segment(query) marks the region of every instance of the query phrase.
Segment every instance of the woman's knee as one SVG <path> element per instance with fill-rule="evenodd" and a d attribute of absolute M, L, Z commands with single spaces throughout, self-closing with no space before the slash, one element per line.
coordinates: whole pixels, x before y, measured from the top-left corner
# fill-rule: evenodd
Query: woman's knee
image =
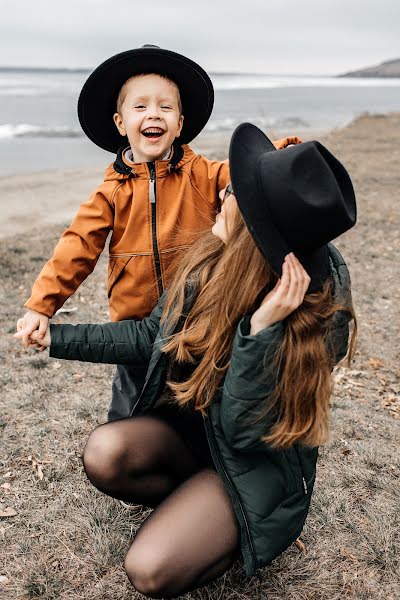
<path fill-rule="evenodd" d="M 137 591 L 146 596 L 152 598 L 161 598 L 176 597 L 172 589 L 175 581 L 171 581 L 171 565 L 165 560 L 158 556 L 156 550 L 147 552 L 142 550 L 139 552 L 133 551 L 132 546 L 125 559 L 124 566 L 127 576 L 131 583 Z"/>
<path fill-rule="evenodd" d="M 98 426 L 91 434 L 87 442 L 83 452 L 83 462 L 86 473 L 91 482 L 95 485 L 104 485 L 118 478 L 123 468 L 124 460 L 126 453 L 126 449 L 123 436 L 118 432 L 118 428 L 113 427 L 113 423 Z"/>

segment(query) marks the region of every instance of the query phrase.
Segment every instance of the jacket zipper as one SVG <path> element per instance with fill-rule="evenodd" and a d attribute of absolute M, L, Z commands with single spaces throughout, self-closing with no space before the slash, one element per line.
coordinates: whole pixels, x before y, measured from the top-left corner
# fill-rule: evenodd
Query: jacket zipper
<path fill-rule="evenodd" d="M 253 543 L 245 511 L 239 495 L 225 466 L 221 458 L 215 437 L 215 434 L 209 421 L 209 417 L 205 417 L 204 423 L 210 444 L 212 457 L 216 462 L 218 466 L 218 470 L 222 477 L 226 482 L 228 486 L 232 491 L 236 499 L 237 505 L 239 507 L 242 517 L 242 521 L 245 527 L 246 534 L 248 541 L 248 545 L 250 549 L 250 553 L 252 564 L 252 568 L 256 569 L 257 562 L 255 549 Z"/>
<path fill-rule="evenodd" d="M 159 296 L 161 296 L 163 292 L 163 287 L 161 269 L 159 252 L 157 238 L 156 206 L 156 171 L 154 162 L 149 162 L 148 165 L 150 177 L 149 186 L 149 198 L 151 206 L 152 235 L 152 244 L 155 262 L 157 281 L 157 285 Z"/>

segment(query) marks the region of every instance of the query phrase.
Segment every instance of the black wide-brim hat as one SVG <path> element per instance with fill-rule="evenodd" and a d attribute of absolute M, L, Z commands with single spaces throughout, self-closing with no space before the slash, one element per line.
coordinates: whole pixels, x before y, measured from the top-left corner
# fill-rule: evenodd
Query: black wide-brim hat
<path fill-rule="evenodd" d="M 280 278 L 285 256 L 291 252 L 295 254 L 311 277 L 309 292 L 318 290 L 330 274 L 328 244 L 355 224 L 357 212 L 354 191 L 350 177 L 343 165 L 321 144 L 315 140 L 278 150 L 260 129 L 249 123 L 243 123 L 236 128 L 231 139 L 229 155 L 231 182 L 241 212 L 248 228 L 258 247 Z"/>
<path fill-rule="evenodd" d="M 90 140 L 105 150 L 116 153 L 121 145 L 121 137 L 113 121 L 118 95 L 123 84 L 132 76 L 145 73 L 156 73 L 167 77 L 176 83 L 180 92 L 184 118 L 183 127 L 179 138 L 182 143 L 188 143 L 197 136 L 207 123 L 213 109 L 214 97 L 213 85 L 207 73 L 196 63 L 180 54 L 151 45 L 145 46 L 120 53 L 106 60 L 93 71 L 83 86 L 78 102 L 78 117 L 83 130 Z"/>

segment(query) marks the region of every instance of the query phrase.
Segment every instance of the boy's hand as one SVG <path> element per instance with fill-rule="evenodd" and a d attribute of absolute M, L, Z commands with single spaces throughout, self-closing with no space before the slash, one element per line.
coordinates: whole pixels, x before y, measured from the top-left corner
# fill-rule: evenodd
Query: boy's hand
<path fill-rule="evenodd" d="M 35 348 L 39 351 L 42 351 L 51 346 L 51 340 L 50 327 L 48 327 L 43 337 L 38 330 L 33 331 L 29 337 L 26 346 L 23 341 L 25 347 Z M 13 335 L 18 339 L 24 338 L 25 334 L 23 330 L 22 330 Z"/>
<path fill-rule="evenodd" d="M 23 346 L 27 348 L 29 345 L 29 339 L 32 333 L 37 330 L 38 337 L 38 341 L 45 336 L 48 326 L 49 318 L 46 316 L 36 311 L 29 309 L 22 318 L 17 321 L 17 332 L 21 335 L 15 336 L 21 338 Z"/>

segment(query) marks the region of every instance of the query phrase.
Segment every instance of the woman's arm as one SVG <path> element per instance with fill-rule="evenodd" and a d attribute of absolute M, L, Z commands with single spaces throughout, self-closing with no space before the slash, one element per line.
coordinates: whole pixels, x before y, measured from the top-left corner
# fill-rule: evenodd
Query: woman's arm
<path fill-rule="evenodd" d="M 303 302 L 309 279 L 297 259 L 292 263 L 290 257 L 282 272 L 282 278 L 275 288 L 265 297 L 260 307 L 251 317 L 244 318 L 239 324 L 234 341 L 231 360 L 224 384 L 221 402 L 221 424 L 228 443 L 237 450 L 252 452 L 265 449 L 265 443 L 261 438 L 267 434 L 276 422 L 277 414 L 274 410 L 261 420 L 255 420 L 263 407 L 264 409 L 275 389 L 277 378 L 277 370 L 274 359 L 284 336 L 285 328 L 284 319 Z M 350 313 L 339 311 L 334 314 L 326 342 L 332 363 L 336 364 L 347 352 L 348 346 Z"/>
<path fill-rule="evenodd" d="M 50 347 L 50 357 L 98 363 L 125 364 L 147 364 L 151 356 L 153 345 L 160 328 L 160 320 L 163 308 L 164 295 L 158 304 L 149 316 L 141 320 L 128 320 L 101 324 L 57 325 L 51 324 L 44 339 L 38 340 L 40 344 Z"/>
<path fill-rule="evenodd" d="M 260 438 L 266 434 L 275 421 L 273 413 L 256 422 L 255 419 L 266 402 L 273 392 L 276 384 L 276 374 L 273 365 L 273 358 L 281 342 L 284 332 L 284 322 L 279 322 L 258 332 L 255 336 L 250 334 L 250 317 L 245 317 L 239 323 L 234 340 L 230 365 L 224 382 L 220 410 L 221 423 L 224 434 L 230 446 L 237 450 L 249 452 L 257 451 L 265 448 L 265 443 Z"/>

